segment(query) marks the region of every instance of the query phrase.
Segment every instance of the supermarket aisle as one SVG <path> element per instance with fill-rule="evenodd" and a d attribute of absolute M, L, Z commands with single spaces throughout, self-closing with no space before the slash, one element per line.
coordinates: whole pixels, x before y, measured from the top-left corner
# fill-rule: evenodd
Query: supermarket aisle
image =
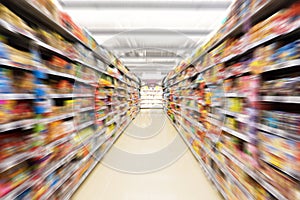
<path fill-rule="evenodd" d="M 210 182 L 206 178 L 200 166 L 185 145 L 173 126 L 167 118 L 162 110 L 143 110 L 123 134 L 103 161 L 97 166 L 93 172 L 73 197 L 74 200 L 92 200 L 96 199 L 119 200 L 178 200 L 187 199 L 192 200 L 197 199 L 216 200 L 221 198 Z"/>

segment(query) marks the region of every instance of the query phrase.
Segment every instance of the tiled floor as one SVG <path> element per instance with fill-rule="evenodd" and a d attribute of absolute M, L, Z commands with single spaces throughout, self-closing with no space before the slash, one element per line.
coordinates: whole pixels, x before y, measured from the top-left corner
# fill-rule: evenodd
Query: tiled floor
<path fill-rule="evenodd" d="M 73 197 L 74 200 L 96 200 L 100 199 L 107 200 L 202 200 L 217 200 L 221 198 L 210 182 L 206 178 L 200 166 L 192 155 L 187 149 L 175 129 L 161 110 L 142 110 L 139 115 L 118 140 L 101 164 L 99 164 Z"/>

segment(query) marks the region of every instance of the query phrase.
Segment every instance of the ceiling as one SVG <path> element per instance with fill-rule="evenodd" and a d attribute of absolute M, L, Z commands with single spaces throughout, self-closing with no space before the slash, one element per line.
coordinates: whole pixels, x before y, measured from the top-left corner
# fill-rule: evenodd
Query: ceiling
<path fill-rule="evenodd" d="M 78 24 L 88 29 L 96 39 L 98 43 L 104 46 L 121 59 L 126 66 L 144 81 L 150 83 L 160 82 L 165 75 L 181 60 L 191 54 L 193 50 L 203 42 L 209 35 L 214 30 L 223 22 L 231 2 L 230 0 L 178 0 L 174 1 L 168 0 L 132 0 L 128 1 L 112 0 L 59 0 L 65 9 Z"/>

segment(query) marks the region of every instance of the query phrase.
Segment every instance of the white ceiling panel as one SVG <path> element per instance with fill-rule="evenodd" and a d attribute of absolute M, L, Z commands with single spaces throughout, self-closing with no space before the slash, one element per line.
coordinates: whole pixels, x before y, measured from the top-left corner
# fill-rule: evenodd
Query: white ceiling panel
<path fill-rule="evenodd" d="M 207 29 L 211 30 L 220 24 L 227 10 L 194 10 L 187 12 L 184 10 L 132 10 L 128 9 L 124 10 L 117 10 L 111 9 L 107 10 L 87 9 L 67 9 L 68 13 L 72 16 L 75 21 L 81 25 L 88 28 L 102 28 L 106 29 L 123 28 L 128 28 L 126 29 L 135 28 L 156 28 L 176 30 L 177 29 Z"/>
<path fill-rule="evenodd" d="M 127 1 L 113 0 L 61 0 L 64 9 L 71 15 L 75 22 L 82 26 L 87 28 L 93 35 L 98 43 L 106 47 L 122 60 L 124 64 L 134 71 L 141 75 L 146 73 L 147 79 L 156 79 L 160 82 L 161 76 L 155 76 L 159 69 L 164 74 L 178 63 L 182 57 L 190 55 L 194 49 L 202 43 L 213 30 L 220 26 L 226 14 L 231 1 L 227 0 L 165 0 L 161 1 L 155 0 L 131 0 Z"/>

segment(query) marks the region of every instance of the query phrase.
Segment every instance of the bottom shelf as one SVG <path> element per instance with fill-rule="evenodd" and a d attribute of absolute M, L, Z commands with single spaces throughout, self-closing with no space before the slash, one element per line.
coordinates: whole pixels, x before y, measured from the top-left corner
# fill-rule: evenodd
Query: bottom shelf
<path fill-rule="evenodd" d="M 65 199 L 70 199 L 75 192 L 77 191 L 80 186 L 86 179 L 98 164 L 97 160 L 85 173 L 84 175 L 80 180 L 75 186 L 66 196 L 66 197 L 63 198 Z"/>
<path fill-rule="evenodd" d="M 87 178 L 94 169 L 103 158 L 110 149 L 112 146 L 124 131 L 129 125 L 132 122 L 130 121 L 126 123 L 127 124 L 123 126 L 120 131 L 113 139 L 105 149 L 98 159 L 93 163 L 91 167 L 87 170 L 79 181 L 72 189 L 63 199 L 67 200 L 71 199 L 71 198 L 82 184 Z"/>
<path fill-rule="evenodd" d="M 203 170 L 210 181 L 212 181 L 215 186 L 215 187 L 220 194 L 221 194 L 223 198 L 227 200 L 229 199 L 221 187 L 213 174 L 212 169 L 209 169 L 211 168 L 205 165 L 205 164 L 200 157 L 194 150 L 190 143 L 189 143 L 185 137 L 181 132 L 179 128 L 176 123 L 174 123 L 172 119 L 168 116 L 166 112 L 165 112 L 168 118 L 171 122 L 175 128 L 186 144 L 189 148 L 191 152 L 194 156 L 196 159 L 200 164 Z"/>

